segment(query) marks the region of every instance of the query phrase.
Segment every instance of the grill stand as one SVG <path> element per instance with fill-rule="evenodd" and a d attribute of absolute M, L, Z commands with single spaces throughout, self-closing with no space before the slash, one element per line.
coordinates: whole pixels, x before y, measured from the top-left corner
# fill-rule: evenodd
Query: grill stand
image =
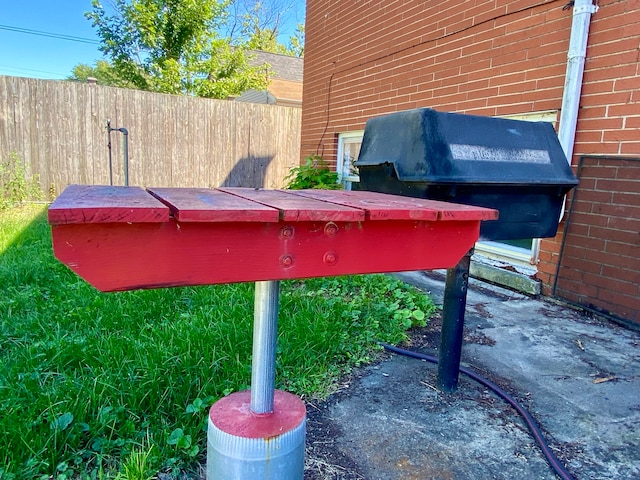
<path fill-rule="evenodd" d="M 251 390 L 232 394 L 216 402 L 210 410 L 208 423 L 207 476 L 209 480 L 223 479 L 228 480 L 252 480 L 258 478 L 265 480 L 302 480 L 304 473 L 304 457 L 306 414 L 304 403 L 295 395 L 275 389 L 275 378 L 279 281 L 256 281 L 255 296 Z"/>
<path fill-rule="evenodd" d="M 454 392 L 457 388 L 463 339 L 464 319 L 468 286 L 470 263 L 473 250 L 472 248 L 460 261 L 455 267 L 447 270 L 443 307 L 443 322 L 441 330 L 441 343 L 439 353 L 437 385 L 443 391 L 449 393 Z"/>

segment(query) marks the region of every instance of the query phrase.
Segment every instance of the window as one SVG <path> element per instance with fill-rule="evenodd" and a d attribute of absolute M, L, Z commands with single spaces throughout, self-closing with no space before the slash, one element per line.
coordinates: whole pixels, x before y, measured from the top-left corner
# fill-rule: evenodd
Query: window
<path fill-rule="evenodd" d="M 359 182 L 357 168 L 354 164 L 357 159 L 359 154 L 364 131 L 354 131 L 338 134 L 338 141 L 337 164 L 338 181 L 343 184 L 346 190 L 351 190 L 352 184 Z"/>

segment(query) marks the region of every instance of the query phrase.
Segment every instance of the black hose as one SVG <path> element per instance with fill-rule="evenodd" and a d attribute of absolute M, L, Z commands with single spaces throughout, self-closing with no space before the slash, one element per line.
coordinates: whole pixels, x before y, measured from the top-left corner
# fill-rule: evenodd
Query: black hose
<path fill-rule="evenodd" d="M 459 371 L 481 384 L 487 387 L 513 407 L 525 421 L 547 461 L 559 477 L 564 480 L 574 480 L 573 478 L 554 454 L 551 450 L 540 429 L 533 418 L 526 409 L 520 405 L 517 401 L 497 385 L 467 368 L 460 366 Z M 427 361 L 436 364 L 438 363 L 438 358 L 425 354 L 403 349 L 384 343 L 379 343 L 387 350 L 399 354 Z"/>

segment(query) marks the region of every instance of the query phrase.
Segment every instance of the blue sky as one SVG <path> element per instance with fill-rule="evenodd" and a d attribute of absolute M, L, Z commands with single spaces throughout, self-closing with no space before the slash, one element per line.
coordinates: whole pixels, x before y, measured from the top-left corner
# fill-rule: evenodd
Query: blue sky
<path fill-rule="evenodd" d="M 99 41 L 89 20 L 83 14 L 91 9 L 91 0 L 0 0 L 0 75 L 16 76 L 51 79 L 64 79 L 70 74 L 74 66 L 80 63 L 91 64 L 102 57 L 99 47 Z M 304 0 L 295 0 L 296 8 L 287 15 L 289 34 L 292 34 L 296 24 L 304 22 Z M 29 33 L 24 33 L 8 30 L 13 29 L 27 30 L 76 37 L 76 40 L 66 40 Z"/>
<path fill-rule="evenodd" d="M 84 17 L 84 12 L 90 10 L 90 0 L 63 0 L 59 1 L 33 0 L 18 1 L 12 0 L 0 0 L 0 75 L 22 76 L 37 78 L 64 79 L 70 74 L 73 67 L 80 62 L 92 64 L 102 56 L 99 50 L 99 40 L 95 34 L 90 22 Z M 84 43 L 4 30 L 2 27 L 12 27 L 72 36 L 95 41 L 95 44 Z"/>

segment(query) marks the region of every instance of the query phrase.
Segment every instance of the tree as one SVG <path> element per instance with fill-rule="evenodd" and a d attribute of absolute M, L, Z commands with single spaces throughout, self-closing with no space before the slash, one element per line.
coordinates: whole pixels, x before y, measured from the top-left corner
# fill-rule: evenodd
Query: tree
<path fill-rule="evenodd" d="M 293 36 L 290 36 L 289 41 L 289 45 L 288 50 L 291 55 L 299 57 L 304 57 L 305 28 L 305 24 L 298 24 Z"/>
<path fill-rule="evenodd" d="M 267 80 L 264 67 L 250 67 L 246 53 L 246 47 L 241 44 L 231 46 L 230 41 L 219 36 L 218 32 L 227 20 L 227 1 L 221 0 L 113 0 L 111 7 L 113 13 L 109 14 L 97 0 L 92 0 L 92 11 L 85 14 L 93 23 L 102 41 L 101 51 L 107 56 L 118 80 L 140 89 L 175 94 L 185 93 L 200 96 L 219 98 L 237 95 L 250 88 L 265 89 Z"/>
<path fill-rule="evenodd" d="M 120 76 L 118 71 L 113 66 L 111 63 L 105 60 L 99 60 L 95 62 L 94 66 L 83 64 L 79 64 L 74 67 L 71 74 L 66 80 L 82 81 L 85 82 L 91 77 L 96 78 L 99 84 L 127 88 L 136 88 L 136 86 L 129 80 Z"/>
<path fill-rule="evenodd" d="M 295 8 L 297 2 L 293 0 L 232 0 L 229 5 L 228 21 L 226 26 L 227 36 L 235 43 L 242 43 L 251 50 L 260 50 L 269 52 L 301 57 L 303 53 L 304 33 L 304 25 L 298 24 L 296 31 L 289 39 L 289 44 L 285 45 L 279 41 L 282 25 L 286 23 Z"/>

